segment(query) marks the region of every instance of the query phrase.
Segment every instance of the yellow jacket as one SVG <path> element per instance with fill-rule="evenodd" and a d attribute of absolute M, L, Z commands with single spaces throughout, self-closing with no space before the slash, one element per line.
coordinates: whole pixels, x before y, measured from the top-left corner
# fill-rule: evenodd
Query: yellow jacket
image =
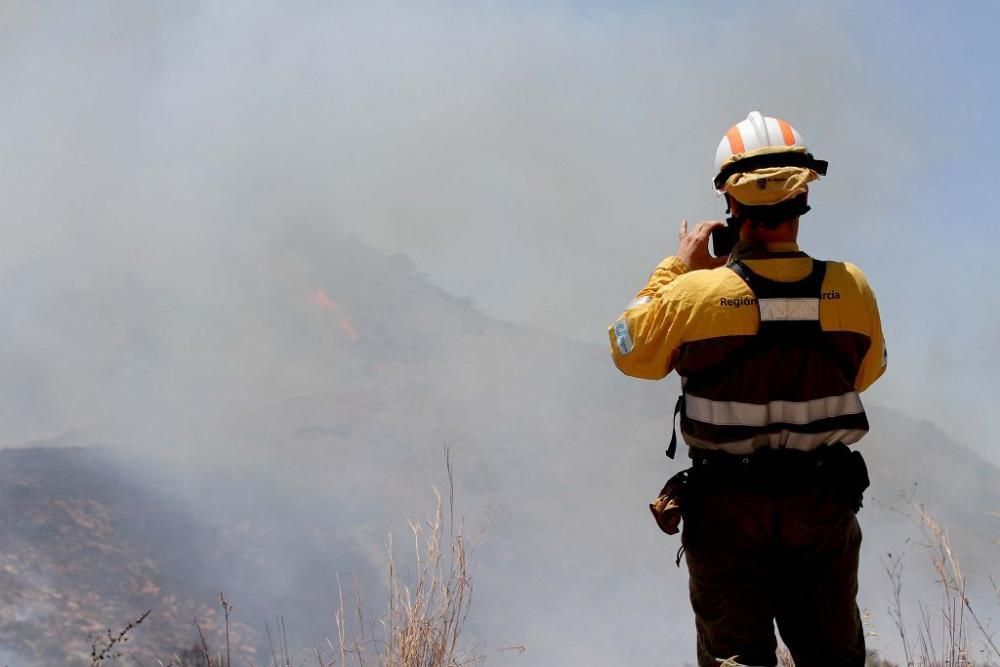
<path fill-rule="evenodd" d="M 747 338 L 756 336 L 762 322 L 755 295 L 746 282 L 729 267 L 692 271 L 677 257 L 668 257 L 655 268 L 647 283 L 617 321 L 608 329 L 614 363 L 624 374 L 645 379 L 659 379 L 676 369 L 687 387 L 706 384 L 687 380 L 715 376 L 721 368 L 725 372 L 733 350 L 746 345 Z M 808 377 L 809 369 L 738 366 L 731 371 L 753 376 L 720 381 L 730 388 L 700 392 L 711 399 L 711 414 L 749 414 L 750 409 L 766 406 L 770 417 L 754 417 L 758 430 L 768 431 L 764 421 L 787 422 L 796 409 L 815 416 L 819 405 L 827 410 L 831 400 L 850 401 L 864 418 L 859 399 L 848 397 L 852 382 L 855 393 L 868 388 L 886 369 L 886 349 L 875 296 L 860 269 L 848 263 L 827 262 L 818 303 L 818 322 L 837 361 L 841 381 L 824 388 L 826 377 Z M 792 243 L 770 244 L 764 253 L 737 255 L 755 274 L 782 284 L 804 280 L 813 271 L 813 260 Z M 766 445 L 810 449 L 845 433 L 837 432 L 797 444 L 786 432 L 804 429 L 778 425 L 771 428 L 770 441 L 743 433 L 739 443 L 717 442 L 722 436 L 713 433 L 707 442 L 691 435 L 698 430 L 686 427 L 682 414 L 682 430 L 689 445 L 743 452 Z M 769 378 L 781 373 L 796 375 L 792 384 L 807 386 L 802 396 L 789 397 L 787 386 L 779 390 Z M 857 441 L 861 434 L 839 438 L 846 442 Z M 768 390 L 782 395 L 768 396 Z"/>

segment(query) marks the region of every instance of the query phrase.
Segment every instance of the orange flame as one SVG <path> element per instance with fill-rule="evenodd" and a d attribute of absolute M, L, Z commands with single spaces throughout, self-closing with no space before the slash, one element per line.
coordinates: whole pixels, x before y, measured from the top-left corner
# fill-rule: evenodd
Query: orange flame
<path fill-rule="evenodd" d="M 353 341 L 358 341 L 358 336 L 357 332 L 338 304 L 331 299 L 322 288 L 318 288 L 314 294 L 313 299 L 321 308 L 332 311 L 338 318 L 338 323 L 339 327 L 344 334 Z"/>

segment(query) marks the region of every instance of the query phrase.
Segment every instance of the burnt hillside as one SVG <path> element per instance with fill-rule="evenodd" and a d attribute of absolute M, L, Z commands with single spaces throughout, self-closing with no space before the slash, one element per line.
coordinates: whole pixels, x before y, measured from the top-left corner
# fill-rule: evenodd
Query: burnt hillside
<path fill-rule="evenodd" d="M 60 447 L 1 450 L 0 455 L 0 563 L 1 604 L 0 646 L 13 657 L 10 664 L 65 664 L 67 660 L 86 661 L 91 649 L 90 638 L 102 635 L 112 626 L 116 631 L 148 609 L 155 609 L 156 632 L 146 634 L 135 647 L 137 655 L 149 658 L 183 648 L 191 644 L 191 618 L 200 617 L 215 630 L 208 581 L 191 577 L 191 563 L 207 563 L 214 536 L 190 516 L 171 507 L 159 494 L 136 484 L 111 465 L 102 451 L 92 448 Z"/>

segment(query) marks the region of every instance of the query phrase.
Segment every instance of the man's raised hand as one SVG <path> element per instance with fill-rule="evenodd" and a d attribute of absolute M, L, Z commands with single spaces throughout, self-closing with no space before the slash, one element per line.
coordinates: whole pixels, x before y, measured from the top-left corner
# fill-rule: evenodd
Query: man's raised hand
<path fill-rule="evenodd" d="M 693 270 L 714 268 L 726 265 L 727 257 L 711 257 L 708 248 L 708 243 L 713 229 L 725 225 L 720 221 L 702 221 L 697 224 L 692 231 L 688 232 L 688 220 L 682 220 L 680 225 L 679 244 L 676 256 L 687 266 Z"/>

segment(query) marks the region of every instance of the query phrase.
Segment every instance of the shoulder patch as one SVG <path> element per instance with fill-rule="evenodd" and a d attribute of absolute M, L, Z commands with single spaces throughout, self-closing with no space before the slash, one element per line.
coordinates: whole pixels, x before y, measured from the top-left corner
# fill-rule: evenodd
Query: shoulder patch
<path fill-rule="evenodd" d="M 617 345 L 619 352 L 623 355 L 629 354 L 633 348 L 633 344 L 628 329 L 627 322 L 623 319 L 616 321 L 614 327 Z"/>

